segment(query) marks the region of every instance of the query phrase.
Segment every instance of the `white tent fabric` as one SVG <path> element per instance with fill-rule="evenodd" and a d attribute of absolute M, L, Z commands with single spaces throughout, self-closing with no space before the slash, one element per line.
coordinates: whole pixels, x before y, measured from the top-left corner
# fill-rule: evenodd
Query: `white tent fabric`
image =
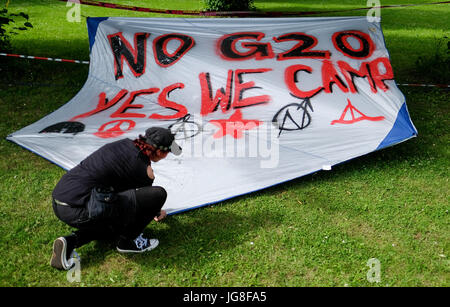
<path fill-rule="evenodd" d="M 188 210 L 268 187 L 324 169 L 329 170 L 334 165 L 408 139 L 418 134 L 408 114 L 404 97 L 395 83 L 380 24 L 368 22 L 364 17 L 335 17 L 331 18 L 262 18 L 258 19 L 164 18 L 88 18 L 91 58 L 88 79 L 79 93 L 59 109 L 38 121 L 10 135 L 7 139 L 69 170 L 102 145 L 124 138 L 134 139 L 151 126 L 170 127 L 184 151 L 181 156 L 169 155 L 167 159 L 153 164 L 156 179 L 154 184 L 162 186 L 169 192 L 165 208 L 170 214 Z"/>

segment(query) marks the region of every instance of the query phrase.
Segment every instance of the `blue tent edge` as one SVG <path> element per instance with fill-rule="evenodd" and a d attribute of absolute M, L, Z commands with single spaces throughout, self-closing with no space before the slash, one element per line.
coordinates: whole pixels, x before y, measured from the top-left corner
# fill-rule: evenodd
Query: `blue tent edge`
<path fill-rule="evenodd" d="M 40 154 L 28 147 L 15 141 L 14 139 L 11 139 L 11 135 L 10 135 L 5 138 L 6 140 L 15 144 L 23 148 L 40 157 L 61 168 L 66 171 L 69 171 L 69 169 L 68 169 L 46 157 L 41 154 Z"/>
<path fill-rule="evenodd" d="M 108 19 L 108 17 L 87 17 L 87 24 L 89 39 L 89 43 L 90 53 L 95 42 L 95 39 L 98 27 L 100 22 L 101 22 Z"/>
<path fill-rule="evenodd" d="M 395 123 L 390 131 L 384 139 L 379 145 L 376 149 L 377 150 L 393 145 L 417 135 L 418 133 L 416 129 L 412 123 L 407 107 L 406 103 L 405 101 L 400 109 L 397 116 Z"/>

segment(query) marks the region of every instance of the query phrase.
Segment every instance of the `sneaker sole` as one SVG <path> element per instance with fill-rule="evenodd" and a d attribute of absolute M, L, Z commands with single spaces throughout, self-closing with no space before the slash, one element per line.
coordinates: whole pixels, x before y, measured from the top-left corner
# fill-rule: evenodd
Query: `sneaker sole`
<path fill-rule="evenodd" d="M 152 245 L 143 250 L 138 251 L 136 250 L 125 250 L 121 249 L 118 247 L 116 247 L 117 251 L 121 253 L 142 253 L 150 251 L 154 249 L 159 245 L 159 241 L 157 239 L 156 242 Z"/>
<path fill-rule="evenodd" d="M 66 253 L 67 244 L 66 240 L 62 237 L 57 239 L 56 239 L 53 244 L 53 248 L 52 257 L 50 261 L 50 265 L 55 268 L 58 269 L 63 270 L 67 270 L 71 269 L 67 267 L 64 262 L 64 257 Z"/>

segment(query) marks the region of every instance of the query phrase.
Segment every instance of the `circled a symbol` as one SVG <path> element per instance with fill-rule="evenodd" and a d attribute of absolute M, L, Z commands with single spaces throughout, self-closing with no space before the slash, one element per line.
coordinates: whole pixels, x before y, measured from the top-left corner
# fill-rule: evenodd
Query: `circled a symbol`
<path fill-rule="evenodd" d="M 114 138 L 119 136 L 131 130 L 135 127 L 136 123 L 134 121 L 130 120 L 122 119 L 124 120 L 116 120 L 103 124 L 99 129 L 94 135 L 101 138 Z"/>
<path fill-rule="evenodd" d="M 312 118 L 310 112 L 309 114 L 308 107 L 312 112 L 313 109 L 309 98 L 306 98 L 303 102 L 299 103 L 291 103 L 285 106 L 278 111 L 273 117 L 272 122 L 278 127 L 279 131 L 279 137 L 283 131 L 289 131 L 302 130 L 309 126 L 311 122 Z"/>

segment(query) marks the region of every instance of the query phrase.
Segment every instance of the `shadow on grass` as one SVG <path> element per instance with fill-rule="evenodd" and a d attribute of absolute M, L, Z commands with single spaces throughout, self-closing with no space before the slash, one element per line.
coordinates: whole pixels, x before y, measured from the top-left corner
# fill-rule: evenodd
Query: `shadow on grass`
<path fill-rule="evenodd" d="M 214 260 L 216 256 L 233 249 L 237 246 L 250 242 L 255 233 L 260 229 L 266 230 L 277 226 L 283 222 L 283 214 L 276 212 L 246 212 L 242 209 L 242 215 L 226 211 L 230 208 L 223 207 L 217 211 L 204 208 L 201 213 L 195 211 L 169 217 L 158 225 L 153 221 L 144 231 L 144 237 L 158 238 L 160 244 L 156 249 L 144 254 L 123 254 L 125 258 L 136 263 L 140 266 L 157 268 L 163 266 L 183 268 L 189 270 Z M 106 264 L 105 259 L 112 249 L 115 251 L 115 243 L 111 241 L 97 241 L 89 248 L 81 250 L 80 254 L 83 261 L 83 267 L 87 268 Z M 236 202 L 245 197 L 245 196 L 232 200 Z"/>

